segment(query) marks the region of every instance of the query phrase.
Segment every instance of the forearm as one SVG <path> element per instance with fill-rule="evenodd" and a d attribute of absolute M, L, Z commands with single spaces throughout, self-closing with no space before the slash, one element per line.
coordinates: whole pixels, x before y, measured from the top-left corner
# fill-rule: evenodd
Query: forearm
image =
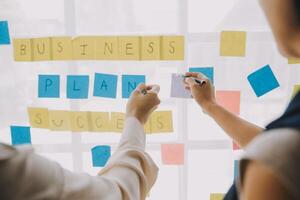
<path fill-rule="evenodd" d="M 242 147 L 246 146 L 251 140 L 264 130 L 264 129 L 253 124 L 239 117 L 228 111 L 221 106 L 216 104 L 212 104 L 208 106 L 207 107 L 206 111 L 208 115 L 212 117 L 221 128 L 239 145 Z"/>

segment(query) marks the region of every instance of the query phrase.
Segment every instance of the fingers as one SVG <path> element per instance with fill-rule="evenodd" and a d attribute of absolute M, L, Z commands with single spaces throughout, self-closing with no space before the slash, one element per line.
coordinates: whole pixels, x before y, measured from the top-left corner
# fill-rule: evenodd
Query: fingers
<path fill-rule="evenodd" d="M 147 86 L 143 83 L 140 83 L 136 88 L 135 90 L 139 92 L 141 92 L 143 90 L 147 90 Z"/>
<path fill-rule="evenodd" d="M 187 72 L 186 71 L 185 76 L 189 76 L 200 79 L 201 80 L 207 81 L 208 79 L 205 75 L 199 72 L 200 73 L 196 72 Z"/>

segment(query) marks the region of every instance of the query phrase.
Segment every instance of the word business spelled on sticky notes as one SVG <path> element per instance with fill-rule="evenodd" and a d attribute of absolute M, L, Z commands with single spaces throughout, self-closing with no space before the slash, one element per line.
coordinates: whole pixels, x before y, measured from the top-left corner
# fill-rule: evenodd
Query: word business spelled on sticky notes
<path fill-rule="evenodd" d="M 126 37 L 119 37 L 119 59 L 122 60 L 139 60 L 140 58 L 140 50 L 139 52 L 140 41 L 139 37 L 132 36 L 128 36 Z"/>
<path fill-rule="evenodd" d="M 247 36 L 246 32 L 240 31 L 223 31 L 222 33 L 221 31 L 220 51 L 220 55 L 223 56 L 227 56 L 244 57 L 246 53 L 246 36 Z"/>
<path fill-rule="evenodd" d="M 14 51 L 14 55 L 15 61 L 19 61 L 26 62 L 31 61 L 33 60 L 33 56 L 31 40 L 29 39 L 14 39 L 13 41 Z"/>
<path fill-rule="evenodd" d="M 51 39 L 49 38 L 34 38 L 36 39 L 32 39 L 32 44 L 33 56 L 33 60 L 38 61 L 47 61 L 52 59 L 51 44 Z"/>
<path fill-rule="evenodd" d="M 8 45 L 10 44 L 10 40 L 9 29 L 8 22 L 6 21 L 0 21 L 0 45 Z"/>
<path fill-rule="evenodd" d="M 223 107 L 229 111 L 237 115 L 241 114 L 240 113 L 240 101 L 241 95 L 240 91 L 216 91 L 216 101 Z"/>
<path fill-rule="evenodd" d="M 191 98 L 191 92 L 189 90 L 185 89 L 184 80 L 184 78 L 182 74 L 172 74 L 171 81 L 171 97 L 180 98 Z"/>
<path fill-rule="evenodd" d="M 51 37 L 52 49 L 52 59 L 55 60 L 72 60 L 72 38 L 70 37 L 53 37 L 52 39 Z"/>
<path fill-rule="evenodd" d="M 162 49 L 161 56 L 162 60 L 184 60 L 184 37 L 180 36 L 162 36 L 162 42 L 161 51 Z"/>
<path fill-rule="evenodd" d="M 249 75 L 247 78 L 249 82 L 257 97 L 259 97 L 271 91 L 280 86 L 270 66 L 268 65 L 265 66 Z"/>
<path fill-rule="evenodd" d="M 60 96 L 60 76 L 58 75 L 39 75 L 38 86 L 38 97 L 41 98 L 59 98 Z"/>
<path fill-rule="evenodd" d="M 119 112 L 99 112 L 77 111 L 51 110 L 44 108 L 31 108 L 33 107 L 27 109 L 28 113 L 29 121 L 32 128 L 36 128 L 49 129 L 53 131 L 62 131 L 85 132 L 87 131 L 92 132 L 105 132 L 122 133 L 124 128 L 125 120 L 125 113 Z M 151 133 L 169 133 L 173 132 L 173 126 L 172 111 L 156 111 L 151 114 L 147 123 L 148 127 L 144 132 Z"/>
<path fill-rule="evenodd" d="M 160 37 L 158 36 L 143 36 L 145 37 L 141 37 L 141 60 L 160 60 L 160 50 L 161 52 L 160 43 Z"/>
<path fill-rule="evenodd" d="M 122 98 L 129 98 L 131 94 L 136 88 L 140 83 L 145 83 L 145 76 L 143 75 L 122 75 Z"/>
<path fill-rule="evenodd" d="M 189 72 L 196 72 L 201 73 L 207 77 L 213 84 L 214 82 L 214 68 L 212 67 L 192 67 L 194 68 L 189 68 Z"/>
<path fill-rule="evenodd" d="M 163 164 L 168 165 L 183 165 L 184 163 L 184 144 L 162 144 L 161 147 L 162 160 Z"/>
<path fill-rule="evenodd" d="M 92 163 L 94 167 L 104 167 L 111 156 L 111 147 L 109 146 L 103 145 L 101 146 L 97 146 L 93 147 L 91 151 L 92 155 Z"/>
<path fill-rule="evenodd" d="M 85 75 L 68 75 L 67 78 L 67 98 L 72 99 L 86 99 L 88 98 L 89 84 L 89 76 Z"/>
<path fill-rule="evenodd" d="M 13 145 L 31 144 L 31 136 L 30 127 L 16 126 L 12 126 L 10 127 L 11 131 L 11 140 Z"/>
<path fill-rule="evenodd" d="M 223 200 L 224 196 L 224 194 L 222 193 L 211 193 L 210 196 L 210 200 Z"/>
<path fill-rule="evenodd" d="M 27 38 L 21 39 L 23 38 L 14 39 L 14 51 L 15 61 L 40 61 L 53 60 L 57 61 L 62 60 L 140 60 L 184 60 L 184 36 L 180 35 L 172 35 L 170 36 L 93 36 L 63 37 Z M 0 36 L 6 34 L 0 30 Z M 0 43 L 2 38 L 5 41 L 5 37 L 0 37 Z"/>
<path fill-rule="evenodd" d="M 117 75 L 105 74 L 97 73 L 95 74 L 94 87 L 94 93 L 93 95 L 98 97 L 115 98 L 116 98 L 117 92 L 117 83 L 118 77 Z"/>
<path fill-rule="evenodd" d="M 30 122 L 32 128 L 41 128 L 45 129 L 49 128 L 49 122 L 48 109 L 44 108 L 29 108 L 27 109 L 28 113 Z"/>

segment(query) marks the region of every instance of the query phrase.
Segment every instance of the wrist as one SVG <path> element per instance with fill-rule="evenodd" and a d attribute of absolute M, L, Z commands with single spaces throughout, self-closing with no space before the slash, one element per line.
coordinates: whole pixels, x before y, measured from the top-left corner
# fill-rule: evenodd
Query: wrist
<path fill-rule="evenodd" d="M 144 118 L 143 114 L 138 113 L 140 112 L 133 111 L 132 112 L 128 112 L 126 115 L 127 119 L 129 117 L 133 117 L 137 119 L 142 125 L 144 125 L 146 120 Z"/>
<path fill-rule="evenodd" d="M 213 114 L 216 109 L 218 109 L 219 105 L 215 102 L 210 102 L 208 103 L 203 106 L 202 107 L 204 112 L 208 115 L 212 117 Z"/>

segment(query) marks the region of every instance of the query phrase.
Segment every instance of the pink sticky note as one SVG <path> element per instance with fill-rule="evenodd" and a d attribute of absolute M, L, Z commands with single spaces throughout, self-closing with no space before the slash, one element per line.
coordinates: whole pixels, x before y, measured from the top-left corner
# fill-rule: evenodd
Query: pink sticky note
<path fill-rule="evenodd" d="M 184 144 L 162 144 L 161 146 L 162 160 L 163 164 L 170 165 L 183 165 L 184 163 Z"/>
<path fill-rule="evenodd" d="M 233 150 L 240 150 L 241 149 L 240 146 L 233 141 Z"/>
<path fill-rule="evenodd" d="M 240 113 L 240 98 L 241 94 L 240 91 L 216 91 L 216 99 L 219 104 L 229 111 L 237 115 L 241 114 Z"/>

